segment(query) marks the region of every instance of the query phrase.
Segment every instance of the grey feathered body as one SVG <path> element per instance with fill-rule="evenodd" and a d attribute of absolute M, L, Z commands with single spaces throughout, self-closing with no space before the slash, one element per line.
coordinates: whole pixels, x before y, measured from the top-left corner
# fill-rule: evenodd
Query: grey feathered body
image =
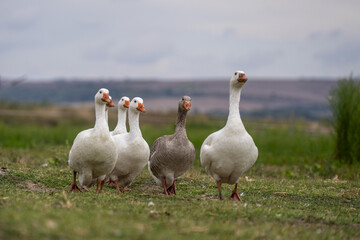
<path fill-rule="evenodd" d="M 150 154 L 149 165 L 148 167 L 151 174 L 159 186 L 162 180 L 166 180 L 166 186 L 167 188 L 171 186 L 174 180 L 184 174 L 192 165 L 195 159 L 195 150 L 194 146 L 187 137 L 185 126 L 186 120 L 186 111 L 183 111 L 179 108 L 178 118 L 175 133 L 171 135 L 165 135 L 157 139 L 153 144 L 150 150 Z"/>
<path fill-rule="evenodd" d="M 192 143 L 187 139 L 186 135 L 182 136 L 177 134 L 171 135 L 166 135 L 159 138 L 155 141 L 151 149 L 150 156 L 150 168 L 152 173 L 157 179 L 162 180 L 166 180 L 167 187 L 171 186 L 174 180 L 184 174 L 192 165 L 195 159 L 195 149 Z"/>

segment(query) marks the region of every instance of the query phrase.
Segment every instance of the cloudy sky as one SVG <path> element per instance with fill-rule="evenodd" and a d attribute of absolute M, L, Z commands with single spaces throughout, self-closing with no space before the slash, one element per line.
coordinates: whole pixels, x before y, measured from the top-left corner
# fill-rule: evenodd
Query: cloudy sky
<path fill-rule="evenodd" d="M 38 0 L 1 0 L 0 5 L 0 73 L 2 77 L 12 78 L 24 75 L 29 79 L 78 78 L 155 78 L 170 79 L 195 77 L 200 78 L 215 78 L 229 76 L 236 70 L 245 70 L 248 76 L 277 78 L 322 77 L 339 77 L 348 76 L 351 72 L 358 77 L 360 69 L 360 1 L 356 0 L 292 0 L 255 0 L 251 1 L 229 0 L 222 1 L 216 0 L 106 0 L 100 1 L 82 0 L 60 1 Z"/>

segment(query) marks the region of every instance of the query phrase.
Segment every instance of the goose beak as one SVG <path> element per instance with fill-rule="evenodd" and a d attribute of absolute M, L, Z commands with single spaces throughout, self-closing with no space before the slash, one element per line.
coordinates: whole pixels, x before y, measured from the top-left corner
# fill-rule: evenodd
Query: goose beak
<path fill-rule="evenodd" d="M 115 107 L 115 105 L 113 101 L 109 102 L 111 103 L 106 103 L 106 106 L 109 107 Z"/>
<path fill-rule="evenodd" d="M 184 105 L 184 107 L 188 112 L 190 109 L 191 105 L 191 101 L 185 101 L 183 107 Z"/>
<path fill-rule="evenodd" d="M 130 104 L 130 101 L 128 100 L 126 100 L 124 105 L 122 105 L 126 108 L 129 108 Z"/>
<path fill-rule="evenodd" d="M 111 103 L 112 101 L 110 98 L 109 93 L 104 93 L 102 98 L 100 99 L 103 101 L 107 103 Z"/>
<path fill-rule="evenodd" d="M 245 74 L 246 73 L 240 73 L 238 79 L 237 78 L 238 82 L 243 83 L 245 83 L 248 79 Z"/>
<path fill-rule="evenodd" d="M 137 111 L 138 110 L 142 112 L 146 112 L 146 108 L 145 110 L 143 103 L 138 103 Z"/>

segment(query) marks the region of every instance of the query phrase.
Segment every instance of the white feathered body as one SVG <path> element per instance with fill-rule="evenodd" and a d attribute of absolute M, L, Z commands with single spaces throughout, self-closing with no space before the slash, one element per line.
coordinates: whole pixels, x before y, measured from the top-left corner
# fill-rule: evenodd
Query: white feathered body
<path fill-rule="evenodd" d="M 238 182 L 239 178 L 254 164 L 258 156 L 258 150 L 251 136 L 248 134 L 241 121 L 236 124 L 227 125 L 222 129 L 213 133 L 206 138 L 201 147 L 200 156 L 201 165 L 205 168 L 206 172 L 210 175 L 217 181 L 224 183 L 234 184 Z"/>
<path fill-rule="evenodd" d="M 109 176 L 114 181 L 119 179 L 119 186 L 124 187 L 130 185 L 137 175 L 139 175 L 142 170 L 146 165 L 148 161 L 150 153 L 149 147 L 146 141 L 140 136 L 129 133 L 125 133 L 112 136 L 116 145 L 118 156 L 115 167 Z"/>
<path fill-rule="evenodd" d="M 72 147 L 69 154 L 69 165 L 72 170 L 78 172 L 79 176 L 79 181 L 81 186 L 85 186 L 91 183 L 92 179 L 100 178 L 102 180 L 104 179 L 106 174 L 110 173 L 114 168 L 117 157 L 117 153 L 114 140 L 112 139 L 108 130 L 92 128 L 92 129 L 85 130 L 79 133 L 75 139 Z"/>

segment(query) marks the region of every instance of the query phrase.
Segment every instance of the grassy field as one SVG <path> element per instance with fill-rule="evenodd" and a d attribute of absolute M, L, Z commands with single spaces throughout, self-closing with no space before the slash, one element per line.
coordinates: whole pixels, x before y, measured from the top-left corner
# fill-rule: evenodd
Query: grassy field
<path fill-rule="evenodd" d="M 106 186 L 101 194 L 96 194 L 93 187 L 90 192 L 67 194 L 71 181 L 72 175 L 67 165 L 68 153 L 74 138 L 79 131 L 91 126 L 92 122 L 76 116 L 68 117 L 63 111 L 63 118 L 51 121 L 46 118 L 39 120 L 39 114 L 26 118 L 19 117 L 11 118 L 2 117 L 0 124 L 0 219 L 0 239 L 186 239 L 238 239 L 360 239 L 360 186 L 359 166 L 346 166 L 332 160 L 333 141 L 327 125 L 303 121 L 291 122 L 256 121 L 248 119 L 245 123 L 249 132 L 253 137 L 259 149 L 259 159 L 251 170 L 240 180 L 239 189 L 243 202 L 238 204 L 227 200 L 221 201 L 217 199 L 217 189 L 215 183 L 200 167 L 198 152 L 193 168 L 184 176 L 177 181 L 177 196 L 165 197 L 154 183 L 146 169 L 142 173 L 124 194 L 117 194 L 115 188 Z M 203 141 L 208 134 L 224 126 L 225 119 L 190 115 L 188 121 L 188 136 L 198 151 Z M 173 132 L 175 118 L 172 114 L 161 116 L 161 122 L 151 115 L 144 116 L 141 120 L 143 135 L 150 145 L 159 136 Z M 233 186 L 223 185 L 223 196 L 230 196 Z M 115 119 L 110 119 L 111 127 L 115 125 Z"/>

